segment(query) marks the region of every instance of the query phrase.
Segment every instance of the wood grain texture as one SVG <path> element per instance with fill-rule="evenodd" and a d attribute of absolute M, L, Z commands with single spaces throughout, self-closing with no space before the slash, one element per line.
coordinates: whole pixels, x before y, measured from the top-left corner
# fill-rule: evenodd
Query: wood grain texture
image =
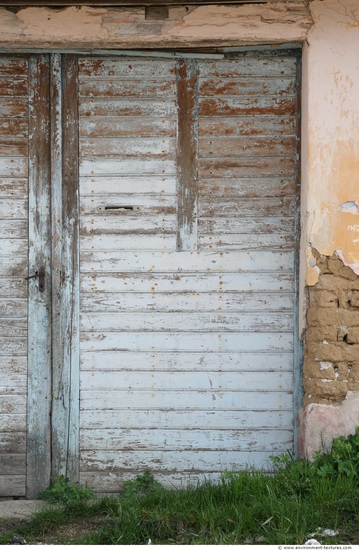
<path fill-rule="evenodd" d="M 29 156 L 29 206 L 31 214 L 29 221 L 29 237 L 32 243 L 29 254 L 29 272 L 30 276 L 43 265 L 46 271 L 44 292 L 40 293 L 37 279 L 29 279 L 29 315 L 31 319 L 28 336 L 29 349 L 28 354 L 29 367 L 28 376 L 28 401 L 27 470 L 27 496 L 34 499 L 38 492 L 49 486 L 51 470 L 51 425 L 50 421 L 51 405 L 51 262 L 50 237 L 51 233 L 50 216 L 50 92 L 49 83 L 49 56 L 31 56 L 30 63 L 30 102 L 31 108 L 29 120 L 30 149 Z"/>
<path fill-rule="evenodd" d="M 53 302 L 53 355 L 52 388 L 52 476 L 55 480 L 59 475 L 63 475 L 73 481 L 78 481 L 79 435 L 79 392 L 78 323 L 79 310 L 78 299 L 78 243 L 79 228 L 78 219 L 79 213 L 78 190 L 78 118 L 77 59 L 74 55 L 52 56 L 52 84 L 53 100 L 52 123 L 54 130 L 52 141 L 53 167 L 52 196 L 57 198 L 52 210 L 58 215 L 53 224 L 53 232 L 57 238 L 58 246 L 53 253 L 53 283 L 55 292 Z"/>
<path fill-rule="evenodd" d="M 80 256 L 81 329 L 80 336 L 81 477 L 100 490 L 101 479 L 111 491 L 111 480 L 125 479 L 133 474 L 133 466 L 152 469 L 156 476 L 168 482 L 206 473 L 216 476 L 224 469 L 251 463 L 264 468 L 269 455 L 293 448 L 294 284 L 296 181 L 296 58 L 286 53 L 252 52 L 221 60 L 172 60 L 79 59 L 80 117 L 80 195 L 81 199 Z"/>
<path fill-rule="evenodd" d="M 24 278 L 27 274 L 28 268 L 27 252 L 28 248 L 28 130 L 27 109 L 28 97 L 27 60 L 21 57 L 15 58 L 0 56 L 0 149 L 0 344 L 0 496 L 9 497 L 20 497 L 25 494 L 26 452 L 26 407 L 27 385 L 27 283 Z"/>

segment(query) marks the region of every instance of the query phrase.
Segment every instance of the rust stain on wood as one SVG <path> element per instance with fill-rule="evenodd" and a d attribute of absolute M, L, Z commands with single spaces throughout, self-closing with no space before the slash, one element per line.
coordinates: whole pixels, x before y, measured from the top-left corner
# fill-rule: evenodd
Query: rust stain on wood
<path fill-rule="evenodd" d="M 197 183 L 198 175 L 197 160 L 198 134 L 197 112 L 198 90 L 197 61 L 187 61 L 183 60 L 177 63 L 177 90 L 178 112 L 177 159 L 177 175 L 178 179 L 177 204 L 177 220 L 178 224 L 177 235 L 177 250 L 195 250 L 197 246 Z"/>

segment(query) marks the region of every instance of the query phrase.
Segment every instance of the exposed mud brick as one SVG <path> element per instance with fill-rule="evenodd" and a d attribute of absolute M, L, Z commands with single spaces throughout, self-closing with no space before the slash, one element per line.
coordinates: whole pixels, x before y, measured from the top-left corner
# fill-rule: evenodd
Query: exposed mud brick
<path fill-rule="evenodd" d="M 359 344 L 359 328 L 357 327 L 353 328 L 349 328 L 347 334 L 345 338 L 345 340 L 347 343 L 348 344 Z"/>
<path fill-rule="evenodd" d="M 351 391 L 358 391 L 359 389 L 359 363 L 353 363 L 349 369 L 348 370 L 348 390 Z"/>
<path fill-rule="evenodd" d="M 304 388 L 307 394 L 313 396 L 317 395 L 323 398 L 336 401 L 344 399 L 346 395 L 348 390 L 347 383 L 343 382 L 328 380 L 323 380 L 311 378 L 304 378 L 303 383 Z"/>
<path fill-rule="evenodd" d="M 343 267 L 343 263 L 339 258 L 335 257 L 333 258 L 329 258 L 328 261 L 328 268 L 330 271 L 332 273 L 337 276 L 339 276 L 340 272 Z"/>
<path fill-rule="evenodd" d="M 307 317 L 309 327 L 310 326 L 325 326 L 330 325 L 350 327 L 354 327 L 359 326 L 359 311 L 349 310 L 339 308 L 333 309 L 323 308 L 312 306 L 308 312 Z"/>
<path fill-rule="evenodd" d="M 305 336 L 305 347 L 303 371 L 303 385 L 306 393 L 303 400 L 304 407 L 310 403 L 331 404 L 340 404 L 346 396 L 348 391 L 359 391 L 359 278 L 349 267 L 345 266 L 340 258 L 335 254 L 331 257 L 326 257 L 314 250 L 313 255 L 316 259 L 320 272 L 319 281 L 315 286 L 309 289 L 309 305 L 307 313 L 307 328 Z"/>
<path fill-rule="evenodd" d="M 349 297 L 350 306 L 359 308 L 359 291 L 352 291 L 348 293 Z"/>
<path fill-rule="evenodd" d="M 313 289 L 318 290 L 325 289 L 329 291 L 337 292 L 340 290 L 347 292 L 357 290 L 359 291 L 359 277 L 356 276 L 356 280 L 349 280 L 345 278 L 341 277 L 336 277 L 332 274 L 321 274 L 318 282 Z"/>
<path fill-rule="evenodd" d="M 334 341 L 337 337 L 337 328 L 334 326 L 323 326 L 319 327 L 308 327 L 306 334 L 306 338 L 307 342 L 322 342 L 325 340 L 330 340 Z"/>
<path fill-rule="evenodd" d="M 336 379 L 336 374 L 334 364 L 330 362 L 321 362 L 313 360 L 307 360 L 304 365 L 303 373 L 305 378 L 315 378 L 322 379 L 324 378 L 334 380 Z"/>
<path fill-rule="evenodd" d="M 359 359 L 359 345 L 349 345 L 342 342 L 337 343 L 330 343 L 326 344 L 320 343 L 313 343 L 307 346 L 306 356 L 312 359 L 316 359 L 320 361 L 345 362 L 353 362 Z"/>
<path fill-rule="evenodd" d="M 335 378 L 339 381 L 348 381 L 350 372 L 350 365 L 352 365 L 345 362 L 341 363 L 339 362 L 335 364 L 334 365 Z"/>
<path fill-rule="evenodd" d="M 316 305 L 319 307 L 328 308 L 337 308 L 339 305 L 339 301 L 338 296 L 333 290 L 333 292 L 325 290 L 310 289 L 309 291 L 310 297 L 310 301 L 313 306 Z"/>

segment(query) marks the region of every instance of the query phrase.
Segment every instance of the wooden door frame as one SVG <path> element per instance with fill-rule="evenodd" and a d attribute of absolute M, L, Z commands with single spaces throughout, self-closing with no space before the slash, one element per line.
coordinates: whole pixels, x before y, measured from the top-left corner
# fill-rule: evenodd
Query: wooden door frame
<path fill-rule="evenodd" d="M 79 474 L 79 247 L 78 143 L 77 82 L 77 57 L 73 55 L 47 54 L 31 56 L 29 62 L 30 87 L 29 164 L 29 270 L 36 272 L 41 265 L 45 266 L 45 292 L 39 292 L 37 279 L 33 279 L 29 285 L 28 376 L 27 478 L 27 498 L 35 498 L 38 492 L 45 489 L 59 474 L 77 482 Z"/>

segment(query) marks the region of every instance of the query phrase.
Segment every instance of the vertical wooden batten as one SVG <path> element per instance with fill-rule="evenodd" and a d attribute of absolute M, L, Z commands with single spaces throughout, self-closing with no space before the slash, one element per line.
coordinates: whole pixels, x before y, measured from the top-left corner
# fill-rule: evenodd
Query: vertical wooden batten
<path fill-rule="evenodd" d="M 40 291 L 38 278 L 29 278 L 29 300 L 28 313 L 29 317 L 28 338 L 28 389 L 27 422 L 28 427 L 27 442 L 27 498 L 35 498 L 38 492 L 49 485 L 51 469 L 51 296 L 51 263 L 50 172 L 50 108 L 49 55 L 31 56 L 29 64 L 29 237 L 29 277 L 37 273 L 41 268 L 45 269 L 44 288 Z"/>
<path fill-rule="evenodd" d="M 178 190 L 177 213 L 177 250 L 197 250 L 197 183 L 198 175 L 197 158 L 198 136 L 198 80 L 197 75 L 198 69 L 196 60 L 180 60 L 177 64 L 176 80 L 177 84 L 178 116 L 177 143 L 177 186 Z"/>
<path fill-rule="evenodd" d="M 52 479 L 62 474 L 75 482 L 78 478 L 79 412 L 79 354 L 78 349 L 79 303 L 78 296 L 79 278 L 78 237 L 79 233 L 78 220 L 78 157 L 77 58 L 72 55 L 61 56 L 56 53 L 52 58 L 52 90 L 53 96 L 52 117 L 53 171 L 52 183 L 53 225 L 53 366 L 52 383 L 53 387 L 52 408 Z"/>

